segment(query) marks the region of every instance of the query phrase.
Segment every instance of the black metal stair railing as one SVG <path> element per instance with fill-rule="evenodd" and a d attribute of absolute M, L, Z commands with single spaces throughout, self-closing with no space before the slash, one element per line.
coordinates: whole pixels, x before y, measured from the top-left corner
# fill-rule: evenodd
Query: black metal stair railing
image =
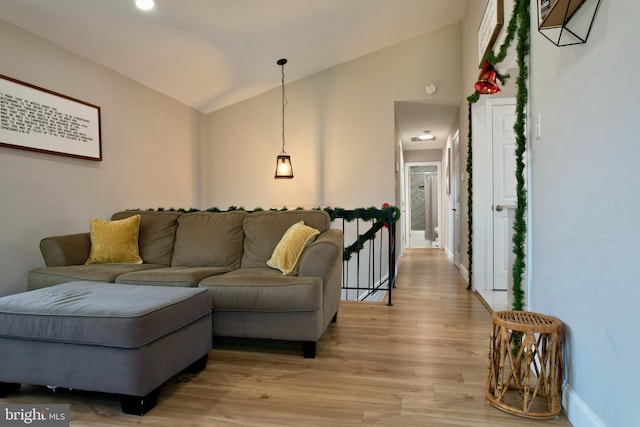
<path fill-rule="evenodd" d="M 334 227 L 341 227 L 343 232 L 343 245 L 342 300 L 366 301 L 381 300 L 386 296 L 387 305 L 392 305 L 392 291 L 395 286 L 396 274 L 396 254 L 395 250 L 396 234 L 396 223 L 401 215 L 398 208 L 384 203 L 382 210 L 374 207 L 349 210 L 338 208 L 315 208 L 325 210 L 330 216 Z M 193 208 L 188 210 L 172 208 L 168 211 L 195 212 L 200 210 Z M 230 206 L 227 211 L 240 210 L 246 210 L 242 207 Z M 208 208 L 206 212 L 225 212 L 217 208 Z M 149 210 L 165 211 L 165 208 L 148 209 Z M 262 211 L 263 209 L 258 208 L 246 212 Z M 361 234 L 360 229 L 367 229 Z M 286 207 L 281 211 L 287 211 Z"/>
<path fill-rule="evenodd" d="M 336 210 L 331 217 L 338 223 L 333 225 L 342 228 L 344 239 L 343 271 L 342 286 L 342 299 L 354 301 L 386 301 L 387 305 L 392 305 L 392 292 L 395 285 L 396 273 L 395 236 L 399 210 L 392 208 L 386 208 L 380 209 L 371 208 L 364 210 Z"/>

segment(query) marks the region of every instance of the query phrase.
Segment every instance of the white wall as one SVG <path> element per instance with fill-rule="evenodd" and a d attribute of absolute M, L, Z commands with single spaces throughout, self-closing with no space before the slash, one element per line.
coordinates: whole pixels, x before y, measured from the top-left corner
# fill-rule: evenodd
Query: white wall
<path fill-rule="evenodd" d="M 568 402 L 566 406 L 572 423 L 577 426 L 637 426 L 638 385 L 640 378 L 638 366 L 640 318 L 639 310 L 640 290 L 638 274 L 640 231 L 638 224 L 640 205 L 640 149 L 637 126 L 640 110 L 637 80 L 640 69 L 637 41 L 640 3 L 634 0 L 602 2 L 587 44 L 557 48 L 539 34 L 535 26 L 536 1 L 532 1 L 531 102 L 532 123 L 542 116 L 542 139 L 531 138 L 531 248 L 532 252 L 530 310 L 558 316 L 565 324 Z"/>
<path fill-rule="evenodd" d="M 431 149 L 427 150 L 404 150 L 404 162 L 439 162 L 443 160 L 443 149 Z"/>
<path fill-rule="evenodd" d="M 97 162 L 0 147 L 0 197 L 2 204 L 0 227 L 0 296 L 26 290 L 27 271 L 44 265 L 38 246 L 44 236 L 87 231 L 91 217 L 107 218 L 116 211 L 129 208 L 172 207 L 190 207 L 197 204 L 197 183 L 194 166 L 199 130 L 200 113 L 73 53 L 0 20 L 0 73 L 101 107 L 102 147 L 103 161 Z"/>
<path fill-rule="evenodd" d="M 346 208 L 381 206 L 384 202 L 397 203 L 396 194 L 394 102 L 425 98 L 424 87 L 428 81 L 435 82 L 440 89 L 433 99 L 434 103 L 460 101 L 460 24 L 454 24 L 299 80 L 287 83 L 286 134 L 286 150 L 292 157 L 295 178 L 291 180 L 274 180 L 275 159 L 281 148 L 280 88 L 205 116 L 205 128 L 202 177 L 203 187 L 202 204 L 222 208 L 234 205 L 248 208 L 280 206 L 336 206 Z M 296 66 L 295 58 L 290 58 L 284 72 Z M 280 79 L 279 69 L 274 61 L 274 82 Z"/>

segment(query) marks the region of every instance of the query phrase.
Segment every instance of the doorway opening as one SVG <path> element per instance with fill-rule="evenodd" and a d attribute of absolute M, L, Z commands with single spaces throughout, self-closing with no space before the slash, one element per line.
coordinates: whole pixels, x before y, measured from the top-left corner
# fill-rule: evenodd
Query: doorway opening
<path fill-rule="evenodd" d="M 405 227 L 407 231 L 406 248 L 439 248 L 441 239 L 440 232 L 441 219 L 440 215 L 441 197 L 441 190 L 440 162 L 422 162 L 418 163 L 405 163 L 405 186 L 406 192 L 405 197 L 408 215 L 405 216 Z"/>

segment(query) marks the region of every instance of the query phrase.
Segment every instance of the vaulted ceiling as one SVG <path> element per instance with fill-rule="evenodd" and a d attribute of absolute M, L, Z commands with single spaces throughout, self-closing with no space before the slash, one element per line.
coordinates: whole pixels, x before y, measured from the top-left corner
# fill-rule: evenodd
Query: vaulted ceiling
<path fill-rule="evenodd" d="M 264 92 L 280 84 L 280 70 L 276 62 L 279 58 L 287 57 L 286 78 L 289 82 L 326 69 L 405 40 L 462 20 L 467 0 L 157 0 L 154 10 L 143 12 L 134 7 L 134 0 L 0 0 L 0 18 L 92 60 L 202 112 L 207 113 Z"/>

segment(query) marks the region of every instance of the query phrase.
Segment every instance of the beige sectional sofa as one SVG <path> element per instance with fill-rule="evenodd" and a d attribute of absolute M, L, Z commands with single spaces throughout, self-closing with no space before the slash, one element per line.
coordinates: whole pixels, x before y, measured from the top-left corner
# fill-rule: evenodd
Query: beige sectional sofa
<path fill-rule="evenodd" d="M 28 286 L 30 290 L 78 280 L 83 280 L 135 285 L 152 285 L 206 288 L 211 296 L 213 336 L 302 341 L 305 357 L 314 357 L 317 343 L 331 321 L 336 319 L 340 297 L 343 245 L 342 231 L 331 227 L 330 215 L 320 210 L 263 211 L 249 213 L 238 210 L 223 212 L 125 211 L 114 214 L 111 220 L 121 220 L 140 214 L 138 247 L 143 263 L 98 263 L 84 265 L 91 253 L 91 234 L 85 233 L 44 238 L 40 245 L 46 266 L 29 271 Z M 320 232 L 300 257 L 297 274 L 288 276 L 267 264 L 286 231 L 300 221 Z"/>

